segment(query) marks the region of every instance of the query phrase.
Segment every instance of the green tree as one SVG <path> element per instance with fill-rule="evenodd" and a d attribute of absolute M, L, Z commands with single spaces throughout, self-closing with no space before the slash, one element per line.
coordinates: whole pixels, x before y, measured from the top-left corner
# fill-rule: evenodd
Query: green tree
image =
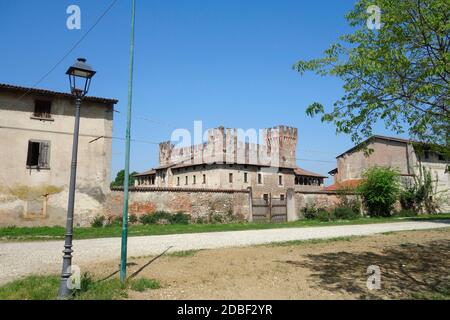
<path fill-rule="evenodd" d="M 363 203 L 370 216 L 390 216 L 393 210 L 394 205 L 398 198 L 400 191 L 399 173 L 397 171 L 390 168 L 380 167 L 372 167 L 364 172 L 363 176 L 364 180 L 362 184 L 357 189 L 363 201 Z"/>
<path fill-rule="evenodd" d="M 112 183 L 111 181 L 111 187 L 119 187 L 124 185 L 125 172 L 124 170 L 120 170 L 117 174 L 115 179 Z M 134 184 L 135 179 L 134 175 L 138 173 L 134 171 L 134 172 L 131 173 L 129 177 L 129 186 L 133 186 Z"/>
<path fill-rule="evenodd" d="M 337 133 L 351 134 L 352 140 L 357 143 L 370 136 L 374 125 L 381 118 L 386 127 L 400 134 L 407 131 L 411 137 L 421 141 L 445 146 L 445 151 L 449 154 L 450 136 L 450 52 L 450 0 L 359 0 L 353 9 L 346 17 L 354 32 L 340 36 L 339 41 L 326 50 L 322 58 L 300 61 L 293 67 L 302 74 L 310 70 L 321 76 L 335 76 L 343 80 L 344 95 L 336 101 L 330 110 L 325 110 L 324 106 L 318 102 L 312 103 L 307 109 L 307 115 L 312 116 L 321 113 L 323 122 L 335 123 Z M 366 11 L 370 5 L 377 5 L 381 10 L 381 28 L 372 30 L 368 28 L 367 21 L 371 14 Z"/>

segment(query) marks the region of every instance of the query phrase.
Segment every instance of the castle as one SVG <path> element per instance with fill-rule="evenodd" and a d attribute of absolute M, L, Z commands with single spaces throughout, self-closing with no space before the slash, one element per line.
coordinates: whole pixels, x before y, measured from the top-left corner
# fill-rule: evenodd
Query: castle
<path fill-rule="evenodd" d="M 241 190 L 251 187 L 256 196 L 266 197 L 270 194 L 281 199 L 285 197 L 287 189 L 292 188 L 298 190 L 320 190 L 326 177 L 319 174 L 307 171 L 296 166 L 296 149 L 298 138 L 298 132 L 297 128 L 281 125 L 276 127 L 260 130 L 259 135 L 260 143 L 256 143 L 256 132 L 245 132 L 239 129 L 219 127 L 207 130 L 207 142 L 184 147 L 177 147 L 170 141 L 159 143 L 159 167 L 136 175 L 135 187 L 196 188 L 226 190 Z"/>

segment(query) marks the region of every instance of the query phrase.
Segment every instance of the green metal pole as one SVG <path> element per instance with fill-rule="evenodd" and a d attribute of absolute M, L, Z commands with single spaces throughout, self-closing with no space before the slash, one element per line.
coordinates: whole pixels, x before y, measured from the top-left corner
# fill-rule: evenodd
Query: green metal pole
<path fill-rule="evenodd" d="M 130 57 L 129 75 L 128 94 L 127 124 L 126 133 L 125 167 L 124 188 L 124 198 L 123 215 L 122 232 L 121 255 L 120 281 L 125 284 L 126 278 L 127 250 L 128 224 L 128 206 L 129 184 L 129 169 L 130 151 L 131 129 L 132 98 L 133 79 L 134 59 L 134 49 L 135 27 L 135 18 L 136 0 L 132 0 L 132 9 L 131 32 Z"/>

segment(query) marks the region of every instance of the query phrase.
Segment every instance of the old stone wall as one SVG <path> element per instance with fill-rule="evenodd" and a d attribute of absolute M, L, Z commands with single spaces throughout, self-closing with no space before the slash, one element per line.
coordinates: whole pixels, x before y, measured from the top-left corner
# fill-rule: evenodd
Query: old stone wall
<path fill-rule="evenodd" d="M 295 191 L 295 210 L 298 215 L 299 219 L 304 217 L 304 213 L 306 208 L 311 208 L 311 207 L 323 209 L 331 209 L 336 207 L 341 203 L 341 199 L 336 192 L 330 191 Z M 349 199 L 354 199 L 356 195 L 348 195 Z"/>
<path fill-rule="evenodd" d="M 152 189 L 147 188 L 143 190 L 133 189 L 129 194 L 129 213 L 139 215 L 162 210 L 174 213 L 179 212 L 189 213 L 194 218 L 201 217 L 206 218 L 213 214 L 230 214 L 239 219 L 248 219 L 249 213 L 249 194 L 246 190 L 232 191 L 215 191 L 191 189 L 161 188 Z M 105 210 L 108 215 L 118 216 L 122 214 L 123 196 L 123 191 L 113 191 L 108 198 Z"/>

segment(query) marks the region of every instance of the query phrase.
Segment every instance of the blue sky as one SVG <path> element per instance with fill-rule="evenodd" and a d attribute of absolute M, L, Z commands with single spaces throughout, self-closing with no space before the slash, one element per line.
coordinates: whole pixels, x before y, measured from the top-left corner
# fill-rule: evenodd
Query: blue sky
<path fill-rule="evenodd" d="M 141 171 L 156 166 L 158 159 L 158 146 L 149 142 L 168 141 L 174 128 L 193 129 L 194 120 L 201 120 L 205 129 L 219 126 L 257 129 L 282 124 L 298 127 L 299 133 L 297 159 L 300 167 L 325 174 L 334 167 L 334 157 L 353 145 L 348 135 L 336 135 L 334 126 L 305 116 L 305 108 L 315 100 L 329 107 L 342 93 L 342 83 L 337 79 L 320 77 L 310 74 L 302 77 L 291 68 L 297 60 L 318 57 L 340 35 L 350 30 L 343 16 L 353 7 L 354 1 L 246 0 L 138 0 L 137 9 L 132 139 L 140 140 L 132 143 L 131 170 Z M 85 33 L 113 0 L 72 0 L 14 1 L 0 0 L 0 32 L 3 45 L 0 54 L 0 82 L 32 87 Z M 68 81 L 64 73 L 68 66 L 79 56 L 86 57 L 98 72 L 93 81 L 90 94 L 120 99 L 114 121 L 113 137 L 124 137 L 126 116 L 131 0 L 119 0 L 113 8 L 71 54 L 47 77 L 37 87 L 63 91 L 68 91 Z M 81 30 L 67 30 L 66 25 L 66 9 L 71 3 L 81 7 Z M 114 138 L 113 145 L 112 176 L 124 166 L 124 141 Z M 376 133 L 391 134 L 380 125 Z"/>

